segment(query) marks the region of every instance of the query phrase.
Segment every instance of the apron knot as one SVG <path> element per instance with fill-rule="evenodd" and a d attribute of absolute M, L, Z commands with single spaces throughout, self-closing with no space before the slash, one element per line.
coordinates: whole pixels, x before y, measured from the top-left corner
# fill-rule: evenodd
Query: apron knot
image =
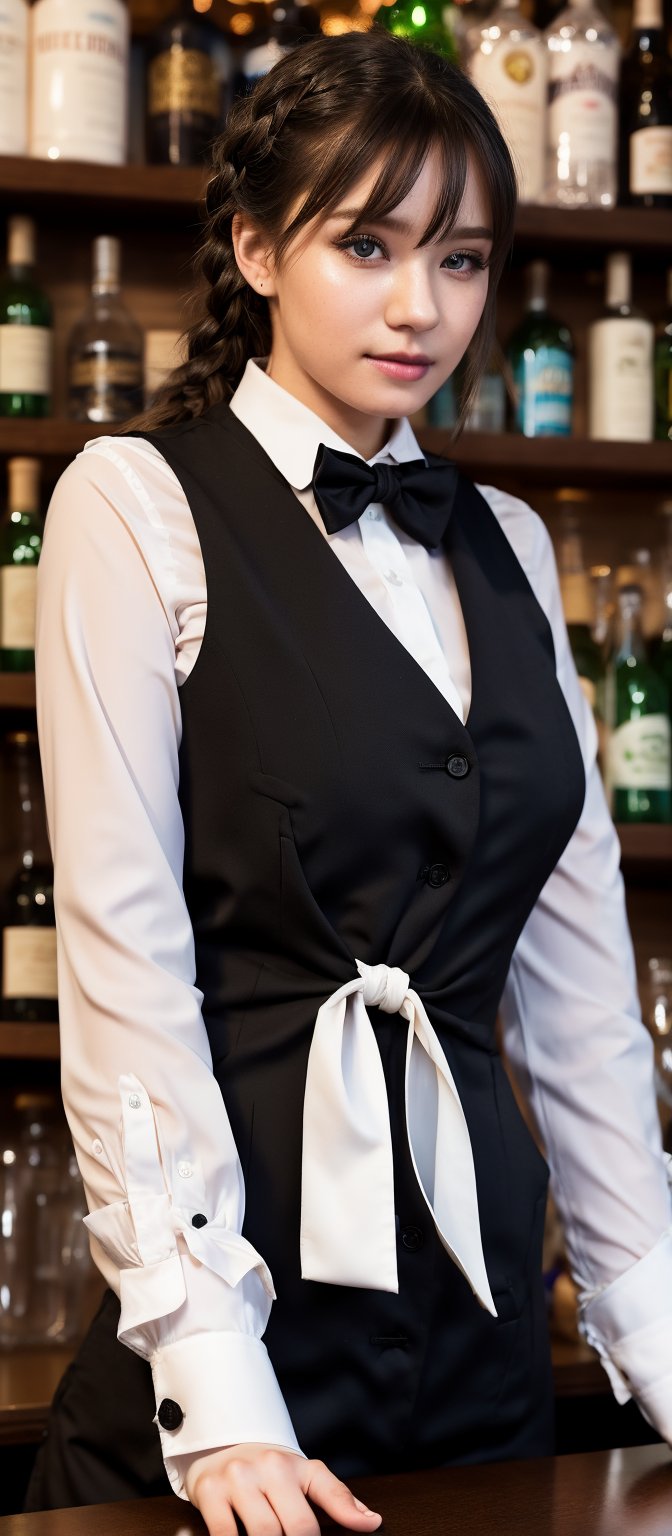
<path fill-rule="evenodd" d="M 363 980 L 363 1001 L 366 1006 L 377 1006 L 384 1012 L 392 1014 L 399 1012 L 407 994 L 410 981 L 409 975 L 399 968 L 384 964 L 370 965 L 356 959 L 357 968 Z"/>

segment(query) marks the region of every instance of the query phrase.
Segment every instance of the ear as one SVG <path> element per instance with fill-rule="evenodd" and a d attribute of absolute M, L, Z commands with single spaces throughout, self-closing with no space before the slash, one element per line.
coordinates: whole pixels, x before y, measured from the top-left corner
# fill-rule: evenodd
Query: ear
<path fill-rule="evenodd" d="M 274 268 L 271 254 L 268 249 L 268 237 L 243 214 L 237 211 L 233 216 L 231 233 L 235 259 L 241 272 L 251 287 L 263 297 L 268 298 L 273 296 L 275 292 L 273 276 Z"/>

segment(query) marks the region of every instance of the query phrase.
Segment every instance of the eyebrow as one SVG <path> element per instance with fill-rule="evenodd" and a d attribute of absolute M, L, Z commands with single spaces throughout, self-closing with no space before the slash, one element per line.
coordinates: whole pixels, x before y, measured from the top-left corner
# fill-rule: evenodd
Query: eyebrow
<path fill-rule="evenodd" d="M 485 226 L 478 226 L 468 227 L 463 226 L 450 230 L 444 238 L 451 239 L 481 238 L 493 240 L 493 232 Z M 405 235 L 412 233 L 412 227 L 408 222 L 390 214 L 370 219 L 371 223 Z M 362 214 L 363 210 L 358 208 L 336 210 L 332 217 L 346 219 L 352 222 L 358 221 Z"/>

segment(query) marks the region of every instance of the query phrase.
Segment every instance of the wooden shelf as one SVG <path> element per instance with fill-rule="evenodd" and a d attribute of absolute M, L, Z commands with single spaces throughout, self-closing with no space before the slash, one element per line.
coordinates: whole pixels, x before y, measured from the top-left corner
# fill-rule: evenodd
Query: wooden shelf
<path fill-rule="evenodd" d="M 454 442 L 448 429 L 422 427 L 417 430 L 418 440 L 423 447 L 452 459 L 483 484 L 502 475 L 530 480 L 537 484 L 567 485 L 573 483 L 603 487 L 609 485 L 668 488 L 672 480 L 672 445 L 664 442 L 629 443 L 582 439 L 577 437 L 529 438 L 516 434 L 464 433 Z"/>
<path fill-rule="evenodd" d="M 635 874 L 655 876 L 672 876 L 672 825 L 656 824 L 619 824 L 618 831 L 622 852 L 622 863 L 625 876 Z"/>
<path fill-rule="evenodd" d="M 622 207 L 609 210 L 590 209 L 566 210 L 535 205 L 523 205 L 518 208 L 516 226 L 516 245 L 554 248 L 558 245 L 600 247 L 604 249 L 622 247 L 632 250 L 652 250 L 667 255 L 672 245 L 672 211 L 657 209 L 633 209 Z"/>
<path fill-rule="evenodd" d="M 11 709 L 35 709 L 35 678 L 33 673 L 14 673 L 0 672 L 0 710 Z"/>
<path fill-rule="evenodd" d="M 58 1060 L 60 1052 L 59 1039 L 59 1028 L 57 1023 L 19 1023 L 0 1021 L 0 1058 Z"/>

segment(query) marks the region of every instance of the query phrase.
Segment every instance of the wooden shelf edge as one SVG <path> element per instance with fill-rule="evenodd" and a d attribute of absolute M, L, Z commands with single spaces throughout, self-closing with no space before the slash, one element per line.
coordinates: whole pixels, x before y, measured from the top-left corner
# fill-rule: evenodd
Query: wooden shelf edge
<path fill-rule="evenodd" d="M 613 442 L 580 438 L 526 438 L 513 433 L 464 433 L 454 441 L 449 429 L 422 426 L 417 429 L 417 437 L 422 447 L 456 461 L 459 466 L 482 483 L 489 483 L 490 477 L 504 474 L 541 482 L 562 477 L 561 484 L 577 479 L 586 484 L 625 483 L 669 485 L 672 478 L 672 445 L 664 442 L 633 443 Z"/>
<path fill-rule="evenodd" d="M 621 846 L 624 867 L 633 864 L 659 870 L 669 866 L 672 871 L 672 824 L 618 824 L 617 829 Z"/>
<path fill-rule="evenodd" d="M 60 1054 L 60 1040 L 58 1023 L 19 1023 L 0 1021 L 0 1058 L 53 1060 L 58 1061 Z"/>

